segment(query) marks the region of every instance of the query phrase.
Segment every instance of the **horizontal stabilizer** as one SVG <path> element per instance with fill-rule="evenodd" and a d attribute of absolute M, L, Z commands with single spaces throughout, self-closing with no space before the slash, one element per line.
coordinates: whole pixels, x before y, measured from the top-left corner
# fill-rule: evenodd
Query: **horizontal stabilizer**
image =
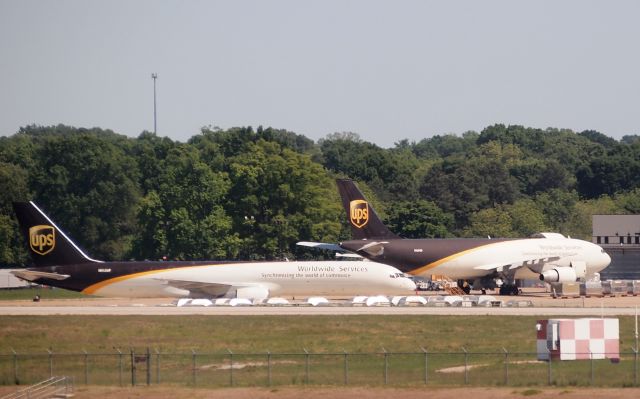
<path fill-rule="evenodd" d="M 296 243 L 296 245 L 314 248 L 318 249 L 322 249 L 340 252 L 345 252 L 345 250 L 338 245 L 336 244 L 327 243 L 313 242 L 301 241 Z"/>
<path fill-rule="evenodd" d="M 26 270 L 19 270 L 11 271 L 11 275 L 12 274 L 21 279 L 28 281 L 34 281 L 38 279 L 43 278 L 57 280 L 62 280 L 66 279 L 70 277 L 69 275 L 54 273 L 38 271 L 29 270 L 25 269 Z"/>
<path fill-rule="evenodd" d="M 351 253 L 336 253 L 335 255 L 336 257 L 351 258 L 355 258 L 362 259 L 363 257 L 357 254 Z"/>

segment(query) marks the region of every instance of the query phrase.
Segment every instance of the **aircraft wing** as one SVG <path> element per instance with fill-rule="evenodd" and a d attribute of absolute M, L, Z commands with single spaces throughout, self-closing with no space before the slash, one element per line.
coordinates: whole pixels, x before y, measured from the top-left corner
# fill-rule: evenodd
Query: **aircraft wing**
<path fill-rule="evenodd" d="M 62 280 L 66 279 L 70 277 L 69 275 L 47 272 L 30 270 L 25 269 L 23 270 L 17 270 L 11 271 L 11 275 L 12 274 L 19 278 L 30 282 L 42 278 L 57 280 Z"/>
<path fill-rule="evenodd" d="M 492 271 L 494 270 L 500 273 L 510 271 L 514 271 L 519 268 L 524 267 L 528 267 L 532 271 L 536 273 L 541 273 L 543 267 L 547 264 L 555 261 L 560 258 L 556 256 L 557 257 L 537 258 L 533 258 L 515 259 L 512 261 L 480 265 L 473 268 L 479 270 Z"/>
<path fill-rule="evenodd" d="M 223 296 L 229 291 L 235 287 L 230 284 L 226 284 L 212 283 L 197 281 L 176 280 L 170 279 L 155 279 L 164 282 L 168 285 L 177 288 L 187 290 L 192 294 L 202 294 L 206 296 L 218 297 Z"/>
<path fill-rule="evenodd" d="M 219 297 L 228 296 L 229 293 L 238 298 L 245 298 L 260 299 L 269 297 L 269 288 L 261 284 L 253 282 L 241 283 L 213 283 L 209 282 L 169 279 L 162 279 L 160 278 L 155 280 L 162 281 L 173 287 L 181 289 L 188 290 L 192 297 L 200 295 L 204 297 Z"/>

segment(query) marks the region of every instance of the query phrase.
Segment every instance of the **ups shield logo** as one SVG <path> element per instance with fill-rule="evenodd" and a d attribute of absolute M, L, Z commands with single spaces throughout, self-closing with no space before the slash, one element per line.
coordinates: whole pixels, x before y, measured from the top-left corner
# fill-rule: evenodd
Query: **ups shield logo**
<path fill-rule="evenodd" d="M 368 222 L 368 217 L 369 213 L 368 202 L 363 200 L 354 200 L 350 202 L 350 220 L 352 224 L 358 228 L 364 227 Z"/>
<path fill-rule="evenodd" d="M 50 252 L 55 248 L 55 230 L 52 226 L 46 225 L 38 225 L 29 228 L 29 235 L 30 247 L 32 251 L 40 255 L 45 255 Z"/>

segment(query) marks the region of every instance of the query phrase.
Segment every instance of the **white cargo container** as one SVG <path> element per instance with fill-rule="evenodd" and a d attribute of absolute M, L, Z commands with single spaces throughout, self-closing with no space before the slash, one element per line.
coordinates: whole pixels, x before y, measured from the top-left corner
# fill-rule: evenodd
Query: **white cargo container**
<path fill-rule="evenodd" d="M 581 296 L 603 296 L 603 290 L 602 285 L 600 281 L 589 281 L 580 284 L 580 292 Z"/>
<path fill-rule="evenodd" d="M 640 280 L 629 280 L 631 281 L 627 281 L 627 293 L 630 295 L 636 296 L 640 294 Z"/>
<path fill-rule="evenodd" d="M 620 280 L 608 280 L 602 282 L 603 294 L 612 296 L 621 295 L 627 295 L 627 282 Z"/>
<path fill-rule="evenodd" d="M 580 296 L 580 283 L 553 283 L 551 285 L 552 293 L 553 297 L 576 297 Z"/>

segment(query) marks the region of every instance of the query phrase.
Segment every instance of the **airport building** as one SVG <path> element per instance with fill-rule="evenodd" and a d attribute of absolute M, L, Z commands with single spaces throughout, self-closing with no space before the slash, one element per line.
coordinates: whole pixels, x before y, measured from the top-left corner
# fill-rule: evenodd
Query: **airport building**
<path fill-rule="evenodd" d="M 593 233 L 592 242 L 601 246 L 611 256 L 611 262 L 609 266 L 601 272 L 601 280 L 640 280 L 640 215 L 593 215 Z"/>

